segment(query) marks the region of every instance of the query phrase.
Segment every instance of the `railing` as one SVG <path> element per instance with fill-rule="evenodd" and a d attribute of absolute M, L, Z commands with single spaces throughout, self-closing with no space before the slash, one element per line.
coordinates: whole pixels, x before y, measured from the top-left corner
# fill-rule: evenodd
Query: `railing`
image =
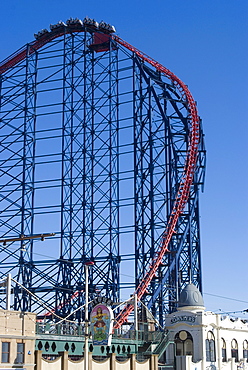
<path fill-rule="evenodd" d="M 84 328 L 84 324 L 64 323 L 58 324 L 49 322 L 45 323 L 36 323 L 36 335 L 61 335 L 76 336 L 80 336 L 84 337 L 85 333 Z M 130 340 L 143 342 L 154 343 L 159 343 L 163 338 L 165 332 L 157 331 L 151 331 L 137 330 L 139 331 L 131 330 L 124 330 L 116 329 L 113 333 L 113 338 L 118 339 Z"/>
<path fill-rule="evenodd" d="M 57 323 L 37 323 L 36 326 L 36 334 L 39 335 L 47 335 L 45 334 L 52 335 L 59 335 L 78 336 L 84 336 L 84 326 L 71 323 L 55 324 Z"/>

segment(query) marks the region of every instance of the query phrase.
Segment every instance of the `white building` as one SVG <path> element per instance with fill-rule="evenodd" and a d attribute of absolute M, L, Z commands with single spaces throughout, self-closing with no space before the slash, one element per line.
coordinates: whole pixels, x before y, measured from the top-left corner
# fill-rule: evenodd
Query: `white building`
<path fill-rule="evenodd" d="M 211 312 L 205 311 L 202 295 L 199 291 L 192 283 L 185 287 L 180 296 L 178 311 L 168 315 L 166 325 L 169 334 L 170 344 L 167 348 L 163 359 L 166 364 L 172 364 L 176 356 L 176 370 L 192 370 L 221 369 L 229 370 L 248 369 L 248 325 L 246 321 L 238 319 L 234 320 Z"/>

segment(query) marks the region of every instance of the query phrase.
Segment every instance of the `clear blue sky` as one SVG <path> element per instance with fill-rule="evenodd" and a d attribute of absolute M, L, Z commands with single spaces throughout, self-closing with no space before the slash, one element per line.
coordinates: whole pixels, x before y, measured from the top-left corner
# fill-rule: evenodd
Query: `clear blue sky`
<path fill-rule="evenodd" d="M 86 15 L 99 21 L 103 20 L 114 25 L 118 35 L 155 59 L 171 70 L 188 85 L 198 105 L 199 113 L 203 120 L 207 151 L 207 167 L 205 191 L 201 196 L 201 226 L 204 299 L 207 309 L 215 311 L 222 310 L 226 312 L 240 311 L 248 308 L 248 197 L 247 193 L 248 183 L 248 154 L 247 150 L 248 136 L 247 111 L 248 91 L 248 53 L 247 49 L 248 29 L 248 0 L 144 0 L 106 1 L 22 0 L 1 0 L 0 43 L 0 61 L 26 43 L 33 40 L 33 34 L 43 28 L 49 28 L 50 23 L 55 23 L 60 20 L 66 21 L 70 17 L 84 18 Z"/>

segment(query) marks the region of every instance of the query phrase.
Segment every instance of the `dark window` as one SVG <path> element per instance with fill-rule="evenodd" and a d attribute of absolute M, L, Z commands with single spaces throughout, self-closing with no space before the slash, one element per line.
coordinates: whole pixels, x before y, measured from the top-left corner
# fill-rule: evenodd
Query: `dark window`
<path fill-rule="evenodd" d="M 207 339 L 206 342 L 206 361 L 210 362 L 214 362 L 216 361 L 215 344 L 214 340 L 212 338 L 211 340 Z"/>
<path fill-rule="evenodd" d="M 226 349 L 224 348 L 222 348 L 222 362 L 226 362 L 227 361 L 226 354 Z"/>
<path fill-rule="evenodd" d="M 209 362 L 210 360 L 210 346 L 209 341 L 207 338 L 205 342 L 206 350 L 206 361 Z"/>
<path fill-rule="evenodd" d="M 235 358 L 235 362 L 238 362 L 238 350 L 234 349 L 231 349 L 231 357 L 234 358 Z"/>
<path fill-rule="evenodd" d="M 245 358 L 248 363 L 248 350 L 246 349 L 243 350 L 243 354 L 244 360 Z"/>
<path fill-rule="evenodd" d="M 212 338 L 210 341 L 210 361 L 215 362 L 216 360 L 216 355 L 215 346 L 215 342 Z"/>
<path fill-rule="evenodd" d="M 206 339 L 206 361 L 211 362 L 215 362 L 216 360 L 215 342 L 215 339 L 213 334 L 210 330 L 208 333 L 208 339 Z"/>
<path fill-rule="evenodd" d="M 222 362 L 227 362 L 226 349 L 226 343 L 224 339 L 222 338 L 221 337 L 222 345 Z"/>
<path fill-rule="evenodd" d="M 185 331 L 180 331 L 180 332 L 176 334 L 175 338 L 176 350 L 176 355 L 179 356 L 188 355 L 192 355 L 193 357 L 193 339 L 190 333 L 189 333 Z"/>
<path fill-rule="evenodd" d="M 243 358 L 247 360 L 245 361 L 248 362 L 248 342 L 246 339 L 243 343 Z"/>
<path fill-rule="evenodd" d="M 17 354 L 16 363 L 24 363 L 24 343 L 17 343 Z"/>
<path fill-rule="evenodd" d="M 236 340 L 234 338 L 231 343 L 231 357 L 234 358 L 235 358 L 235 362 L 238 362 L 238 345 Z"/>
<path fill-rule="evenodd" d="M 10 342 L 2 342 L 2 361 L 0 362 L 5 363 L 9 363 L 10 353 Z"/>

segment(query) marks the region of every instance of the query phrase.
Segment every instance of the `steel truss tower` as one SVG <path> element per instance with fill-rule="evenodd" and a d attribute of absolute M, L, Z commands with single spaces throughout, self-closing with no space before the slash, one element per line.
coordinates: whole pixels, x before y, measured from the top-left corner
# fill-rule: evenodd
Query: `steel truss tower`
<path fill-rule="evenodd" d="M 87 26 L 74 27 L 64 26 L 58 33 L 50 32 L 40 39 L 30 43 L 0 64 L 1 183 L 1 241 L 6 240 L 0 245 L 1 279 L 9 272 L 15 280 L 13 308 L 17 310 L 37 311 L 41 316 L 45 311 L 42 301 L 58 315 L 64 317 L 84 303 L 84 263 L 92 259 L 95 263 L 90 272 L 90 296 L 104 295 L 117 302 L 130 296 L 142 280 L 158 253 L 176 201 L 188 162 L 191 116 L 187 100 L 173 80 L 142 58 L 140 54 L 120 42 L 118 38 Z M 142 298 L 164 326 L 164 314 L 173 311 L 177 307 L 178 295 L 185 284 L 191 281 L 201 290 L 201 273 L 198 192 L 204 180 L 205 152 L 202 131 L 199 123 L 198 153 L 194 166 L 194 174 L 185 205 L 181 211 L 169 242 L 168 249 Z M 45 233 L 56 233 L 43 241 L 37 236 Z M 3 290 L 0 296 L 1 308 L 6 302 Z M 40 299 L 29 294 L 25 287 Z"/>

